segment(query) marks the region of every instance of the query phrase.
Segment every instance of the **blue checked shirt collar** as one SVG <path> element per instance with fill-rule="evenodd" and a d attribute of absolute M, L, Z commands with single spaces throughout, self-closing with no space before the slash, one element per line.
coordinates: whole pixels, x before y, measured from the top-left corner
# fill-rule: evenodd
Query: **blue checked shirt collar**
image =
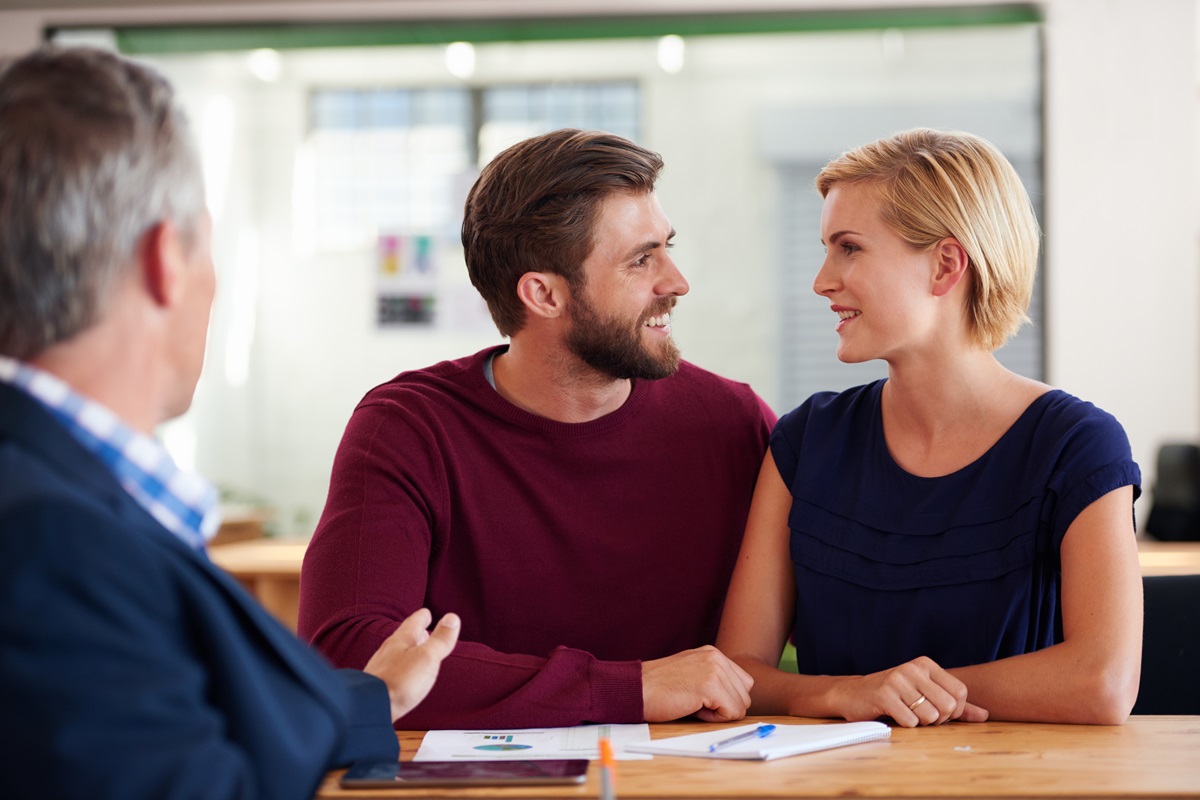
<path fill-rule="evenodd" d="M 199 475 L 180 469 L 158 441 L 129 427 L 107 408 L 75 392 L 65 383 L 54 376 L 12 359 L 0 356 L 0 380 L 18 387 L 42 403 L 86 449 L 93 453 L 109 468 L 126 491 L 152 516 L 173 534 L 195 549 L 201 550 L 216 532 L 220 522 L 217 491 L 214 486 Z"/>

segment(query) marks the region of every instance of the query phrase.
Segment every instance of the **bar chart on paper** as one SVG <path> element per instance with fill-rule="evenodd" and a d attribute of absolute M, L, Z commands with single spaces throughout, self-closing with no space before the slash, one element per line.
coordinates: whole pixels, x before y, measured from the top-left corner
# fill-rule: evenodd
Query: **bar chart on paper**
<path fill-rule="evenodd" d="M 533 745 L 513 741 L 514 737 L 513 733 L 486 733 L 481 735 L 482 743 L 474 746 L 474 750 L 491 753 L 518 751 L 531 749 Z"/>

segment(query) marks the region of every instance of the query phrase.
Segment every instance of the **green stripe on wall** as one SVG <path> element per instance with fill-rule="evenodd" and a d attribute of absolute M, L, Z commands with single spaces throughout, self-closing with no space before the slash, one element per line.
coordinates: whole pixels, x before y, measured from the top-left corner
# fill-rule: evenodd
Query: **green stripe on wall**
<path fill-rule="evenodd" d="M 252 25 L 212 25 L 119 27 L 114 30 L 121 52 L 134 55 L 143 54 L 244 50 L 260 48 L 291 49 L 298 48 L 441 44 L 455 41 L 486 42 L 655 37 L 668 34 L 687 36 L 766 33 L 842 31 L 887 28 L 919 28 L 1037 23 L 1043 19 L 1035 6 L 1022 4 L 971 7 L 775 13 L 603 18 L 586 18 L 352 22 L 315 24 L 279 23 Z"/>

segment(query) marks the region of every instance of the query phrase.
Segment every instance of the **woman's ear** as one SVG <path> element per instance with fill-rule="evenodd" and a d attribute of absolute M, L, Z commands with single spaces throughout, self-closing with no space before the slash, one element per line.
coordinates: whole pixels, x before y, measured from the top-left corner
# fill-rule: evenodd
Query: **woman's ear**
<path fill-rule="evenodd" d="M 519 298 L 530 314 L 547 319 L 557 318 L 563 315 L 567 306 L 568 291 L 566 281 L 562 276 L 550 273 L 528 272 L 521 276 L 517 285 L 517 292 Z"/>
<path fill-rule="evenodd" d="M 944 296 L 948 294 L 959 284 L 969 271 L 970 259 L 965 249 L 955 237 L 948 237 L 935 244 L 932 254 L 934 258 L 935 270 L 933 278 L 933 292 L 935 296 Z"/>

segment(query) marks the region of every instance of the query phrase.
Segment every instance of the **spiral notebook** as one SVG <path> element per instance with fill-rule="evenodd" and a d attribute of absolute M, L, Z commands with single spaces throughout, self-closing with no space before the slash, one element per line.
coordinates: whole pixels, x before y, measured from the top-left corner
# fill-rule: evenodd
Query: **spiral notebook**
<path fill-rule="evenodd" d="M 627 745 L 627 751 L 660 755 L 752 760 L 769 760 L 890 738 L 891 728 L 882 722 L 860 722 L 796 725 L 779 724 L 770 736 L 740 742 L 714 752 L 709 751 L 710 745 L 755 730 L 758 726 L 754 724 L 727 728 Z"/>

